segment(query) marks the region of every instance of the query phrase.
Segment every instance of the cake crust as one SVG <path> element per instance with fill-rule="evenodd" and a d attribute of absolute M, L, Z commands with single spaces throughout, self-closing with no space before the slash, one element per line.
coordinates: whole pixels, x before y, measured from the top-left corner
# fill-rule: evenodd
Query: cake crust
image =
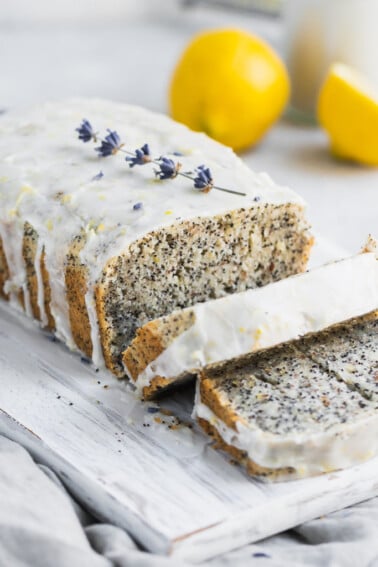
<path fill-rule="evenodd" d="M 67 298 L 69 309 L 69 317 L 72 335 L 77 347 L 88 357 L 92 357 L 93 348 L 91 336 L 91 328 L 85 298 L 88 288 L 87 280 L 88 278 L 88 268 L 80 261 L 80 253 L 85 244 L 85 236 L 81 234 L 74 239 L 66 258 L 65 279 Z"/>
<path fill-rule="evenodd" d="M 9 277 L 9 270 L 7 261 L 1 237 L 0 238 L 0 295 L 3 299 L 8 300 L 9 296 L 4 290 L 4 284 L 8 281 Z"/>
<path fill-rule="evenodd" d="M 272 481 L 280 481 L 289 480 L 295 477 L 296 473 L 295 468 L 290 467 L 274 469 L 263 467 L 259 465 L 249 458 L 246 452 L 226 443 L 215 428 L 206 420 L 202 418 L 198 418 L 197 421 L 201 427 L 214 441 L 214 448 L 226 452 L 241 465 L 245 467 L 247 472 L 251 476 L 256 477 L 267 482 Z"/>
<path fill-rule="evenodd" d="M 376 385 L 378 337 L 377 333 L 378 313 L 374 312 L 317 334 L 252 355 L 248 358 L 231 361 L 202 371 L 198 382 L 194 414 L 202 428 L 217 441 L 217 447 L 227 452 L 247 468 L 249 474 L 268 477 L 272 480 L 285 480 L 307 477 L 345 468 L 365 461 L 378 453 L 376 438 L 378 427 L 378 413 Z"/>

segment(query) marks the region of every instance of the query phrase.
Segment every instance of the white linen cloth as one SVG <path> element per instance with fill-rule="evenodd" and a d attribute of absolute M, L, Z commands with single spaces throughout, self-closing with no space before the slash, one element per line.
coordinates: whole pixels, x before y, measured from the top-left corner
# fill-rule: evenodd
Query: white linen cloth
<path fill-rule="evenodd" d="M 24 448 L 0 435 L 0 567 L 178 567 L 189 565 L 174 558 L 161 557 L 140 550 L 125 531 L 115 526 L 98 522 L 83 510 L 71 497 L 55 474 L 46 467 L 35 463 Z M 207 567 L 306 567 L 371 567 L 378 566 L 378 497 L 365 502 L 307 523 L 293 530 L 244 547 L 204 563 Z"/>

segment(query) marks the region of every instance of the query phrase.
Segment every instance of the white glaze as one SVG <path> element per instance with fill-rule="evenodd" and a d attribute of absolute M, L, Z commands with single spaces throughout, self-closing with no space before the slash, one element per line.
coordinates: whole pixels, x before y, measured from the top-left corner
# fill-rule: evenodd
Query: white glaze
<path fill-rule="evenodd" d="M 195 314 L 195 322 L 190 328 L 176 338 L 137 378 L 137 388 L 141 390 L 156 376 L 172 378 L 190 370 L 194 370 L 210 364 L 234 358 L 255 351 L 273 346 L 323 329 L 337 323 L 365 314 L 378 308 L 378 262 L 374 252 L 370 252 L 326 265 L 303 274 L 293 276 L 260 288 L 247 291 L 197 305 L 191 308 Z"/>
<path fill-rule="evenodd" d="M 46 104 L 19 115 L 9 115 L 0 119 L 0 225 L 11 274 L 5 287 L 11 291 L 25 285 L 25 275 L 21 254 L 23 221 L 28 220 L 37 232 L 46 252 L 46 267 L 50 275 L 51 291 L 51 310 L 56 323 L 58 337 L 74 349 L 65 294 L 64 273 L 65 254 L 73 238 L 82 231 L 88 239 L 79 257 L 89 268 L 87 303 L 96 365 L 102 362 L 97 325 L 97 317 L 93 304 L 93 292 L 96 281 L 108 260 L 126 249 L 130 243 L 153 229 L 171 224 L 180 219 L 208 216 L 243 207 L 257 206 L 261 203 L 281 203 L 294 202 L 303 205 L 303 201 L 289 189 L 277 187 L 266 174 L 254 174 L 231 151 L 201 134 L 195 133 L 165 117 L 139 108 L 98 100 L 77 99 L 63 102 Z M 133 150 L 148 142 L 155 158 L 178 150 L 184 155 L 178 159 L 183 165 L 183 171 L 191 170 L 203 163 L 210 167 L 217 185 L 247 193 L 245 197 L 225 193 L 214 190 L 208 194 L 195 191 L 191 181 L 182 177 L 164 182 L 155 181 L 152 164 L 130 169 L 124 160 L 123 154 L 107 158 L 98 158 L 92 143 L 85 144 L 78 140 L 75 128 L 79 126 L 83 118 L 89 119 L 96 131 L 104 135 L 107 128 L 116 129 L 128 149 Z M 135 202 L 143 202 L 143 209 L 136 211 L 132 209 Z M 93 177 L 101 170 L 105 173 L 102 179 L 93 181 Z M 63 200 L 53 200 L 58 191 L 63 193 Z M 43 297 L 40 289 L 37 303 L 42 307 Z M 16 295 L 12 294 L 12 303 L 17 304 Z M 255 196 L 261 198 L 258 205 L 254 200 Z M 29 300 L 25 292 L 26 305 Z"/>
<path fill-rule="evenodd" d="M 193 418 L 203 418 L 213 426 L 227 444 L 246 452 L 251 460 L 261 466 L 273 469 L 292 467 L 296 469 L 296 473 L 289 478 L 300 478 L 346 468 L 365 461 L 378 454 L 378 412 L 364 409 L 359 419 L 355 417 L 350 422 L 337 424 L 319 431 L 277 435 L 260 429 L 252 423 L 246 423 L 240 420 L 236 422 L 236 430 L 229 427 L 206 405 L 201 402 L 198 383 Z"/>

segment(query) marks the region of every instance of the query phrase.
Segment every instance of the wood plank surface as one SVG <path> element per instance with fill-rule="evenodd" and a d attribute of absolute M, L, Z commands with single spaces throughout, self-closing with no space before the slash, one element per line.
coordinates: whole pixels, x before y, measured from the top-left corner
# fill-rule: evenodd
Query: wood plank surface
<path fill-rule="evenodd" d="M 197 562 L 250 542 L 258 540 L 318 516 L 349 505 L 378 494 L 378 459 L 345 471 L 306 480 L 274 484 L 266 484 L 250 479 L 242 469 L 231 464 L 227 458 L 212 449 L 208 440 L 191 422 L 190 415 L 193 399 L 191 390 L 179 393 L 160 407 L 155 403 L 137 401 L 131 386 L 104 372 L 97 372 L 77 355 L 71 353 L 21 314 L 13 312 L 4 301 L 0 306 L 0 432 L 21 443 L 40 461 L 52 467 L 75 496 L 98 517 L 127 529 L 146 549 L 162 554 L 171 554 Z M 180 417 L 180 425 L 172 415 L 167 415 L 166 408 Z"/>

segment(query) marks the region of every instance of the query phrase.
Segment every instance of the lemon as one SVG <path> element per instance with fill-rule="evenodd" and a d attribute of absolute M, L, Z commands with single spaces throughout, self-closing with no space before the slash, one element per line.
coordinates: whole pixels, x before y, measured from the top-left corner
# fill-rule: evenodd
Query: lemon
<path fill-rule="evenodd" d="M 170 113 L 174 119 L 185 124 L 195 131 L 203 131 L 220 142 L 231 147 L 235 150 L 242 150 L 258 142 L 267 130 L 277 119 L 286 105 L 289 94 L 289 80 L 285 66 L 271 47 L 258 37 L 237 29 L 218 29 L 198 34 L 190 43 L 182 55 L 173 74 L 170 87 Z"/>
<path fill-rule="evenodd" d="M 369 83 L 366 78 L 353 69 L 343 64 L 338 63 L 331 66 L 320 92 L 318 102 L 318 118 L 320 123 L 328 133 L 331 144 L 331 151 L 335 156 L 352 160 L 369 165 L 378 165 L 378 94 Z"/>

